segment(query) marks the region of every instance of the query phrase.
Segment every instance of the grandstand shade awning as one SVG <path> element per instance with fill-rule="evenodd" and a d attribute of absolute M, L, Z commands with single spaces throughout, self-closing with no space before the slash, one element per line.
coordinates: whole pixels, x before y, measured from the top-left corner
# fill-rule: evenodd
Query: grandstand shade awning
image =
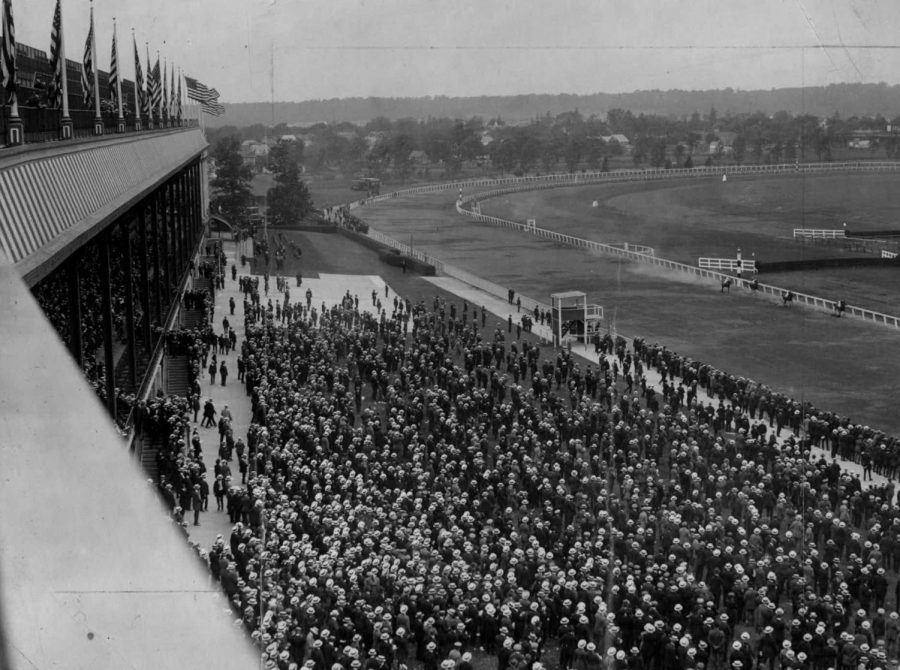
<path fill-rule="evenodd" d="M 147 134 L 110 137 L 102 140 L 68 143 L 59 143 L 0 153 L 0 249 L 14 264 L 29 285 L 34 285 L 68 257 L 160 184 L 202 153 L 207 144 L 201 130 L 194 128 Z"/>

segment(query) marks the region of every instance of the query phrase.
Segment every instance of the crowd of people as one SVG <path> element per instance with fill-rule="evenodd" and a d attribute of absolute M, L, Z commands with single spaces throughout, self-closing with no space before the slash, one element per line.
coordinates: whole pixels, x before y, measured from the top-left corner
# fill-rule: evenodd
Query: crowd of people
<path fill-rule="evenodd" d="M 900 563 L 900 509 L 894 503 L 894 439 L 656 346 L 606 337 L 596 339 L 597 362 L 585 363 L 564 350 L 547 349 L 501 323 L 488 325 L 436 297 L 430 305 L 372 295 L 372 304 L 348 294 L 340 306 L 288 310 L 288 319 L 261 305 L 256 284 L 246 282 L 246 337 L 240 348 L 253 419 L 238 460 L 244 487 L 231 474 L 229 449 L 216 465 L 221 499 L 235 527 L 208 551 L 209 566 L 270 667 L 345 670 L 421 666 L 428 670 L 470 670 L 474 657 L 495 656 L 498 670 L 669 668 L 883 668 L 897 655 L 899 631 L 895 571 Z M 165 473 L 183 512 L 195 484 L 189 448 L 173 451 L 180 474 Z M 887 483 L 866 485 L 815 446 L 888 477 Z M 646 381 L 649 368 L 660 376 L 659 389 Z"/>
<path fill-rule="evenodd" d="M 82 369 L 86 379 L 101 400 L 106 401 L 106 374 L 103 352 L 103 303 L 100 273 L 100 251 L 98 245 L 87 245 L 78 257 L 69 262 L 76 263 L 79 282 L 79 293 L 80 329 L 82 349 Z M 71 338 L 68 278 L 66 272 L 58 271 L 49 275 L 31 290 L 35 298 L 62 341 L 69 347 Z M 113 337 L 118 342 L 125 342 L 125 299 L 126 285 L 122 253 L 118 241 L 123 232 L 117 230 L 110 246 L 110 276 Z M 139 269 L 136 263 L 130 272 L 134 295 L 139 296 Z M 117 388 L 117 400 L 124 407 L 130 407 L 134 397 Z M 145 318 L 139 300 L 134 302 L 135 318 L 137 325 Z"/>

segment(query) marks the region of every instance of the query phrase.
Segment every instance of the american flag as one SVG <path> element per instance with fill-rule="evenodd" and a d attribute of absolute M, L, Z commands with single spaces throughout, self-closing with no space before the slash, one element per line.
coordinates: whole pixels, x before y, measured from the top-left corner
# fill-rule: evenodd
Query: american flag
<path fill-rule="evenodd" d="M 146 114 L 146 97 L 144 91 L 144 82 L 136 40 L 133 36 L 134 48 L 135 76 L 135 86 L 137 93 L 137 100 L 140 102 L 135 111 L 136 115 Z"/>
<path fill-rule="evenodd" d="M 178 84 L 176 102 L 176 118 L 180 121 L 182 118 L 183 109 L 182 108 L 182 96 L 181 77 L 179 76 L 178 80 Z"/>
<path fill-rule="evenodd" d="M 110 61 L 109 80 L 110 98 L 113 103 L 116 104 L 118 99 L 118 80 L 119 76 L 118 67 L 118 61 L 116 35 L 114 31 L 112 42 L 112 47 Z"/>
<path fill-rule="evenodd" d="M 218 117 L 222 115 L 225 111 L 224 105 L 223 105 L 216 100 L 215 101 L 205 102 L 200 103 L 202 111 L 212 116 Z"/>
<path fill-rule="evenodd" d="M 91 16 L 89 32 L 86 40 L 83 58 L 82 79 L 83 101 L 85 106 L 89 106 L 93 95 L 93 71 L 94 65 L 93 42 L 94 35 L 93 8 L 91 8 Z"/>
<path fill-rule="evenodd" d="M 153 91 L 153 72 L 149 54 L 149 47 L 147 50 L 147 71 L 146 90 L 144 96 L 143 94 L 144 113 L 148 118 L 152 117 L 153 109 L 152 105 Z"/>
<path fill-rule="evenodd" d="M 159 59 L 158 57 L 156 63 L 153 69 L 152 76 L 149 81 L 151 98 L 151 111 L 158 115 L 161 113 L 162 93 L 162 85 Z"/>
<path fill-rule="evenodd" d="M 50 70 L 52 74 L 48 87 L 48 104 L 50 108 L 59 109 L 62 105 L 62 79 L 65 66 L 61 58 L 62 40 L 61 0 L 57 0 L 53 21 L 51 33 L 50 58 Z"/>
<path fill-rule="evenodd" d="M 201 82 L 193 78 L 185 76 L 186 89 L 188 98 L 202 103 L 218 99 L 219 93 L 215 88 L 211 89 Z"/>
<path fill-rule="evenodd" d="M 176 101 L 175 78 L 175 69 L 174 65 L 170 69 L 170 79 L 169 112 L 170 118 L 175 119 L 176 117 Z"/>
<path fill-rule="evenodd" d="M 2 40 L 2 53 L 0 53 L 0 81 L 10 103 L 14 102 L 16 94 L 16 47 L 13 14 L 12 9 L 12 0 L 3 0 L 2 11 L 3 11 L 2 24 L 3 35 Z"/>
<path fill-rule="evenodd" d="M 186 89 L 188 98 L 199 102 L 203 112 L 213 116 L 219 116 L 224 113 L 225 109 L 223 105 L 218 102 L 219 93 L 215 88 L 210 89 L 201 82 L 193 78 L 185 76 Z"/>
<path fill-rule="evenodd" d="M 161 117 L 164 119 L 168 119 L 169 113 L 166 76 L 167 66 L 164 60 L 161 82 Z"/>

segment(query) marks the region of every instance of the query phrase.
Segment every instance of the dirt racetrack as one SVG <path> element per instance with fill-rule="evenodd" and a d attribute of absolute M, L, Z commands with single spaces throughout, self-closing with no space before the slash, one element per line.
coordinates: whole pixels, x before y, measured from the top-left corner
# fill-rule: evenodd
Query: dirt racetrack
<path fill-rule="evenodd" d="M 839 243 L 807 244 L 793 240 L 793 228 L 842 229 L 845 221 L 849 230 L 900 230 L 900 197 L 896 196 L 897 174 L 841 174 L 770 178 L 732 176 L 726 184 L 716 179 L 593 186 L 526 192 L 483 201 L 482 213 L 514 220 L 536 219 L 540 227 L 600 242 L 628 242 L 654 247 L 657 256 L 696 265 L 700 256 L 734 258 L 739 247 L 745 258 L 765 262 L 843 257 L 876 257 L 882 248 L 897 251 L 896 242 L 870 245 L 871 254 L 847 249 Z M 889 314 L 900 314 L 900 264 L 895 270 L 858 268 L 815 272 L 763 273 L 761 281 L 822 297 L 841 298 L 849 303 Z"/>
<path fill-rule="evenodd" d="M 610 328 L 628 337 L 637 335 L 736 375 L 750 377 L 799 399 L 894 433 L 900 433 L 900 414 L 895 408 L 896 379 L 900 378 L 900 331 L 794 306 L 786 308 L 769 298 L 738 291 L 722 294 L 717 284 L 696 280 L 677 273 L 661 272 L 655 267 L 598 256 L 521 233 L 472 222 L 454 213 L 455 192 L 388 200 L 357 211 L 373 227 L 436 257 L 546 303 L 551 292 L 573 289 L 587 291 L 590 300 L 604 306 Z M 552 197 L 571 189 L 544 191 Z"/>

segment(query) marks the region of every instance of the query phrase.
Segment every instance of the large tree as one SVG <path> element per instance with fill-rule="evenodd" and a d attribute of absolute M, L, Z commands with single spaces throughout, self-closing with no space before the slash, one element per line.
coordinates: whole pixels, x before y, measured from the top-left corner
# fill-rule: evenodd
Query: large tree
<path fill-rule="evenodd" d="M 279 142 L 270 150 L 270 165 L 275 177 L 276 185 L 268 190 L 267 194 L 269 213 L 272 222 L 277 225 L 294 225 L 311 212 L 313 205 L 310 194 L 305 184 L 300 178 L 300 168 L 295 158 L 290 142 Z"/>
<path fill-rule="evenodd" d="M 210 205 L 211 211 L 220 214 L 234 224 L 242 224 L 251 198 L 250 182 L 252 178 L 252 168 L 244 163 L 239 151 L 240 145 L 237 136 L 231 135 L 219 139 L 214 146 L 212 156 L 215 163 L 215 176 L 210 183 L 213 192 Z"/>

